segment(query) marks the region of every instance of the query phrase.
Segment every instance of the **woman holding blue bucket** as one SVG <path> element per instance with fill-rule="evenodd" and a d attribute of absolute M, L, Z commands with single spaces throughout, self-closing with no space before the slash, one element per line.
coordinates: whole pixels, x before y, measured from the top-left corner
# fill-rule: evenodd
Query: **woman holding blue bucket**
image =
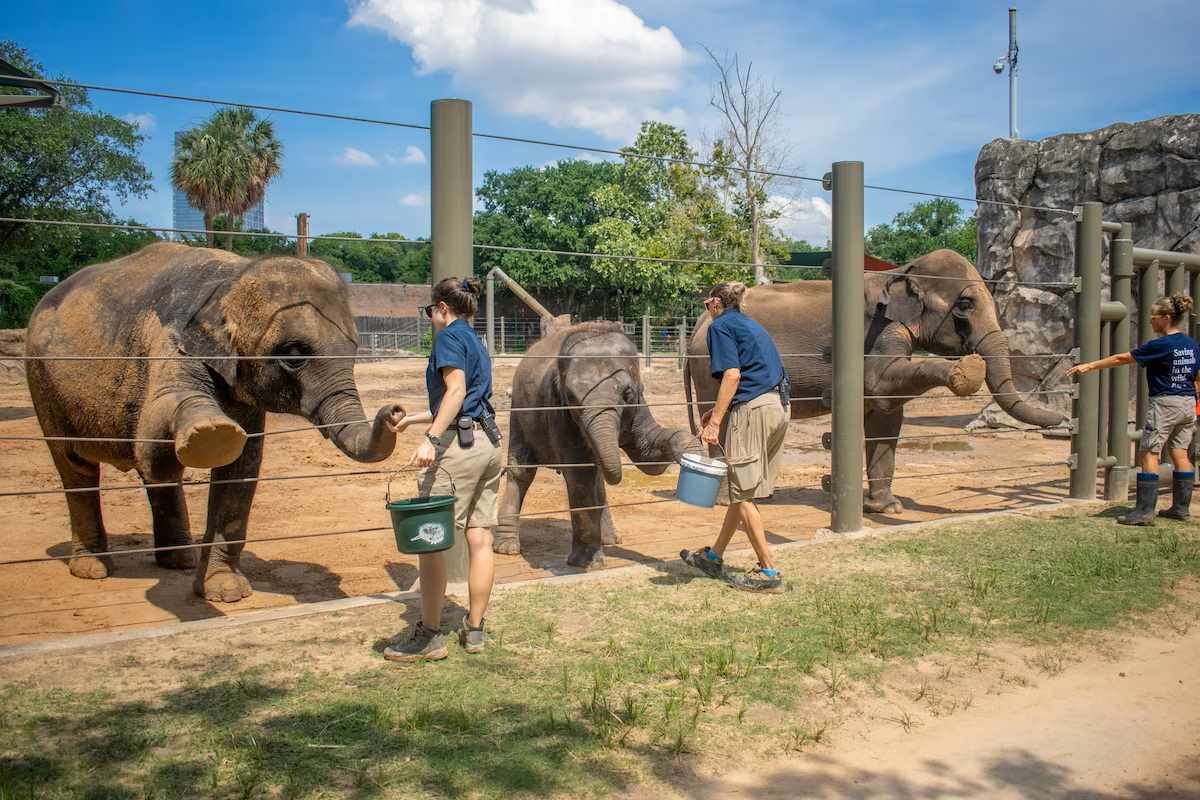
<path fill-rule="evenodd" d="M 431 321 L 434 337 L 425 377 L 430 412 L 403 418 L 395 427 L 397 433 L 414 424 L 431 423 L 422 442 L 409 463 L 424 468 L 417 476 L 421 496 L 454 495 L 454 535 L 465 537 L 469 553 L 468 583 L 469 609 L 458 630 L 458 640 L 467 653 L 477 653 L 485 649 L 484 617 L 494 582 L 492 531 L 497 521 L 497 496 L 502 469 L 499 432 L 489 400 L 492 392 L 490 358 L 469 323 L 476 311 L 480 288 L 478 280 L 449 278 L 437 283 L 423 312 Z M 448 576 L 441 551 L 419 555 L 422 617 L 405 641 L 385 648 L 384 656 L 387 660 L 410 662 L 445 659 L 449 653 L 440 626 Z"/>
<path fill-rule="evenodd" d="M 777 479 L 790 412 L 786 374 L 777 349 L 764 328 L 741 312 L 741 301 L 747 287 L 738 281 L 716 285 L 703 304 L 712 320 L 706 333 L 711 373 L 720 383 L 714 407 L 702 417 L 700 439 L 709 444 L 720 444 L 727 460 L 730 500 L 716 544 L 698 551 L 681 551 L 682 560 L 709 576 L 725 579 L 735 588 L 760 592 L 782 592 L 782 576 L 772 560 L 756 500 L 771 496 Z M 722 556 L 739 524 L 745 529 L 759 562 L 751 571 L 727 577 Z"/>

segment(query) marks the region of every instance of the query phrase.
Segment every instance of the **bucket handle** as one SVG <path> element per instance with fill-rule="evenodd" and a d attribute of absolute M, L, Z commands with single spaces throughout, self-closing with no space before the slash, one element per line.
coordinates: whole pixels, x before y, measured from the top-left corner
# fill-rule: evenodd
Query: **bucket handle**
<path fill-rule="evenodd" d="M 394 479 L 402 472 L 406 471 L 406 468 L 401 468 L 390 473 L 387 482 L 385 493 L 385 505 L 391 504 L 390 488 Z M 457 494 L 455 483 L 452 474 L 441 464 L 439 459 L 430 468 L 442 471 L 448 478 L 450 482 L 452 496 Z"/>

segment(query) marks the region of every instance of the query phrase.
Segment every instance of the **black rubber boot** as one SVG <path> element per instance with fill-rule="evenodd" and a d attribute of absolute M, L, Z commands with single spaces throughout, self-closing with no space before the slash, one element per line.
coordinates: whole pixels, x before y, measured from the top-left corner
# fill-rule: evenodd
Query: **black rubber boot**
<path fill-rule="evenodd" d="M 1158 476 L 1154 474 L 1144 473 L 1139 473 L 1137 477 L 1137 483 L 1136 506 L 1132 511 L 1117 518 L 1118 523 L 1125 525 L 1138 526 L 1154 526 L 1155 512 L 1157 500 Z"/>
<path fill-rule="evenodd" d="M 1158 516 L 1174 520 L 1187 520 L 1190 516 L 1190 506 L 1196 474 L 1192 471 L 1184 472 L 1175 471 L 1173 475 L 1172 486 L 1173 502 L 1171 507 L 1159 513 Z"/>

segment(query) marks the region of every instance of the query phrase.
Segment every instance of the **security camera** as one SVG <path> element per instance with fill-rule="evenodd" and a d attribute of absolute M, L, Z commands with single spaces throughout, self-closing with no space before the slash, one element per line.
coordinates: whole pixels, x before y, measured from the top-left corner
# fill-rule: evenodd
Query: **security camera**
<path fill-rule="evenodd" d="M 993 71 L 997 74 L 1002 74 L 1004 70 L 1005 66 L 1005 59 L 1001 58 L 996 60 L 993 65 Z"/>

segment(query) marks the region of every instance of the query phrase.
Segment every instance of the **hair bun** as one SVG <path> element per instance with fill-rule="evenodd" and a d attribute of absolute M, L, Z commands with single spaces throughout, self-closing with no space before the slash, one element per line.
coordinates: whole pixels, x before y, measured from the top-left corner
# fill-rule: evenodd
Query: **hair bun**
<path fill-rule="evenodd" d="M 479 280 L 474 278 L 464 278 L 460 280 L 459 289 L 472 295 L 478 297 L 481 293 L 481 284 Z"/>

